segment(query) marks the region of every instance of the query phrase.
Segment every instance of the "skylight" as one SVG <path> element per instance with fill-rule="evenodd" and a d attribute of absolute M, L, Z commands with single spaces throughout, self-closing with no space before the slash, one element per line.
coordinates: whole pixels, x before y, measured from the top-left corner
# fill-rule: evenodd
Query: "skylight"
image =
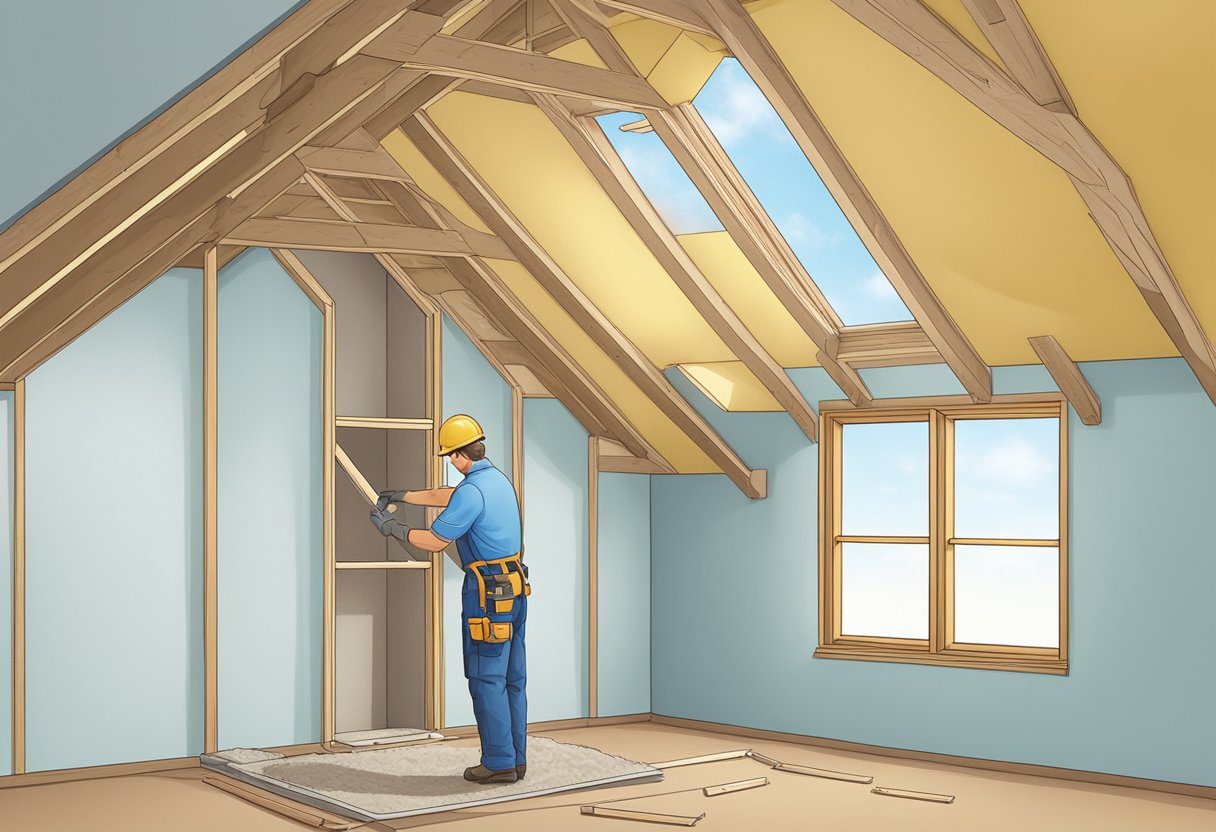
<path fill-rule="evenodd" d="M 818 287 L 846 325 L 912 320 L 912 316 L 871 256 L 774 109 L 735 58 L 724 59 L 692 102 Z"/>
<path fill-rule="evenodd" d="M 625 111 L 598 116 L 596 120 L 643 192 L 674 234 L 688 234 L 723 230 L 723 227 L 706 201 L 660 138 L 653 132 L 621 131 L 621 126 L 640 122 L 643 116 Z"/>

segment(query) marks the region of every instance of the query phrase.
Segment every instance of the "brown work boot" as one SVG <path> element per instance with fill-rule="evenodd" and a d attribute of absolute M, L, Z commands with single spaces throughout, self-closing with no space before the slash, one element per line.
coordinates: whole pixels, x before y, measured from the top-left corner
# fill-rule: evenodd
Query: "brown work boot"
<path fill-rule="evenodd" d="M 515 770 L 517 775 L 517 780 L 522 781 L 525 777 L 527 768 L 526 764 L 521 764 L 516 766 Z"/>
<path fill-rule="evenodd" d="M 480 764 L 474 767 L 470 767 L 465 770 L 463 776 L 466 781 L 482 784 L 507 784 L 516 782 L 518 778 L 516 769 L 510 769 L 495 771 L 491 770 Z"/>

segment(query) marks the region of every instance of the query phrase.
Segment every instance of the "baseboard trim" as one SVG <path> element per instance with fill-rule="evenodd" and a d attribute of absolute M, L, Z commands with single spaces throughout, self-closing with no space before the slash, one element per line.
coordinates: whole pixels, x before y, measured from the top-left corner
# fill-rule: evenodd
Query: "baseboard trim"
<path fill-rule="evenodd" d="M 185 757 L 149 761 L 55 770 L 11 775 L 0 777 L 0 789 L 82 780 L 97 779 L 195 768 L 200 766 L 199 757 Z"/>
<path fill-rule="evenodd" d="M 652 717 L 651 713 L 640 713 L 627 715 L 569 719 L 538 722 L 531 722 L 528 726 L 529 733 L 556 731 L 592 727 L 598 727 L 651 721 Z M 441 732 L 447 736 L 464 737 L 477 735 L 477 727 L 473 725 L 444 728 Z"/>
<path fill-rule="evenodd" d="M 1212 800 L 1216 800 L 1216 787 L 1033 764 L 1010 762 L 888 747 L 719 723 L 653 714 L 650 721 L 660 725 L 804 745 L 835 750 L 883 756 L 1005 773 L 1160 792 Z"/>

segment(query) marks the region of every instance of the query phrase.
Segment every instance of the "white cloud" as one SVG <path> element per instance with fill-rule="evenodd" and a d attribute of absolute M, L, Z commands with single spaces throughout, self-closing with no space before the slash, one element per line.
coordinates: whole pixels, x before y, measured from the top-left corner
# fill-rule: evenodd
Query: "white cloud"
<path fill-rule="evenodd" d="M 782 224 L 783 231 L 787 238 L 795 239 L 803 242 L 813 249 L 818 249 L 838 241 L 839 234 L 826 232 L 803 213 L 796 212 L 786 217 Z"/>
<path fill-rule="evenodd" d="M 960 461 L 968 465 L 978 474 L 993 484 L 1022 486 L 1040 482 L 1055 475 L 1055 465 L 1035 446 L 1023 438 L 1011 438 L 974 458 Z"/>
<path fill-rule="evenodd" d="M 878 271 L 863 281 L 861 285 L 862 291 L 869 297 L 876 300 L 898 300 L 898 295 L 888 280 L 882 272 Z"/>
<path fill-rule="evenodd" d="M 759 132 L 779 134 L 782 128 L 781 122 L 767 100 L 755 84 L 728 75 L 723 83 L 723 91 L 720 97 L 701 111 L 715 135 L 723 145 L 730 146 Z"/>

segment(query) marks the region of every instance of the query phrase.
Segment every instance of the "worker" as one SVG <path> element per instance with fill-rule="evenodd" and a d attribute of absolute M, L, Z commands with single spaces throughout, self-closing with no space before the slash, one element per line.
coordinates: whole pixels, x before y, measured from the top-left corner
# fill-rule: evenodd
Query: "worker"
<path fill-rule="evenodd" d="M 521 519 L 516 494 L 509 480 L 485 456 L 485 434 L 475 419 L 466 415 L 454 415 L 443 423 L 438 434 L 438 456 L 446 457 L 463 478 L 455 488 L 445 487 L 421 491 L 382 491 L 371 518 L 378 531 L 425 551 L 439 552 L 454 541 L 465 576 L 462 591 L 461 625 L 465 671 L 481 742 L 481 762 L 463 772 L 466 780 L 482 784 L 514 783 L 526 775 L 526 686 L 525 631 L 529 586 L 521 555 Z M 444 508 L 428 529 L 409 529 L 396 515 L 397 503 Z"/>

